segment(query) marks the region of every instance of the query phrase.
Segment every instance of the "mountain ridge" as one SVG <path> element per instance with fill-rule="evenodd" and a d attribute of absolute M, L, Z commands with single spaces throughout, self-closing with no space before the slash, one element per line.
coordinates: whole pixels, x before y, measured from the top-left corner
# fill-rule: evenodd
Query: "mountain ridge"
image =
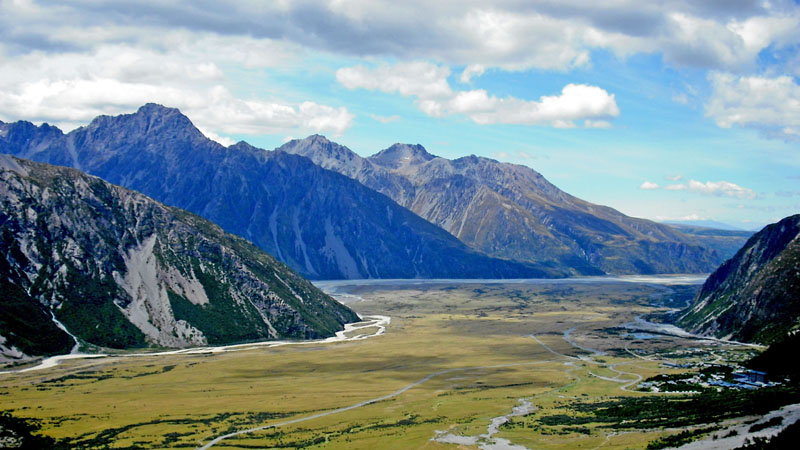
<path fill-rule="evenodd" d="M 179 347 L 284 338 L 315 338 L 331 336 L 359 317 L 281 264 L 243 239 L 223 232 L 218 226 L 188 212 L 163 205 L 139 193 L 109 183 L 76 170 L 0 155 L 0 270 L 3 307 L 0 316 L 3 352 L 6 356 L 64 354 L 69 340 L 59 328 L 56 318 L 85 343 L 102 347 L 123 348 L 148 346 Z M 27 321 L 42 326 L 39 330 L 28 327 Z M 40 333 L 53 342 L 41 344 Z"/>
<path fill-rule="evenodd" d="M 569 265 L 578 274 L 591 268 L 611 273 L 708 272 L 723 260 L 714 250 L 706 248 L 697 237 L 681 233 L 674 228 L 646 220 L 628 217 L 609 207 L 589 203 L 560 190 L 537 172 L 526 166 L 510 164 L 472 155 L 451 160 L 431 155 L 420 145 L 395 144 L 365 159 L 348 148 L 317 135 L 288 142 L 277 149 L 308 157 L 320 166 L 342 173 L 384 194 L 455 236 L 471 247 L 492 256 L 531 262 Z"/>
<path fill-rule="evenodd" d="M 800 215 L 794 215 L 766 227 L 751 237 L 735 256 L 720 266 L 707 280 L 691 305 L 681 313 L 677 320 L 677 324 L 694 332 L 748 342 L 770 344 L 778 341 L 800 326 L 800 273 L 796 270 L 800 265 Z"/>

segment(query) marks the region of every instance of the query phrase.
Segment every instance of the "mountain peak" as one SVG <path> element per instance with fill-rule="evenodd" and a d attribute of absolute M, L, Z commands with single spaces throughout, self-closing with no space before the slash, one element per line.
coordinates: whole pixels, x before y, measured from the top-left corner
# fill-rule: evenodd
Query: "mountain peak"
<path fill-rule="evenodd" d="M 333 158 L 337 160 L 343 160 L 361 159 L 353 151 L 344 146 L 329 140 L 324 135 L 315 134 L 309 136 L 304 139 L 295 139 L 288 142 L 277 149 L 287 152 L 311 158 L 311 159 L 320 158 L 324 160 L 328 158 Z"/>
<path fill-rule="evenodd" d="M 323 135 L 318 134 L 314 134 L 309 136 L 304 140 L 311 142 L 312 143 L 326 144 L 330 144 L 332 142 Z"/>
<path fill-rule="evenodd" d="M 182 115 L 180 111 L 176 108 L 167 107 L 156 103 L 147 103 L 139 108 L 136 114 L 150 116 L 164 116 L 177 113 Z"/>
<path fill-rule="evenodd" d="M 427 152 L 427 151 L 422 145 L 418 144 L 415 145 L 396 143 L 389 147 L 370 157 L 369 160 L 379 165 L 396 169 L 408 166 L 415 166 L 431 160 L 437 157 Z"/>
<path fill-rule="evenodd" d="M 112 129 L 121 130 L 131 136 L 143 136 L 165 132 L 172 138 L 180 136 L 184 139 L 196 141 L 208 139 L 196 128 L 189 118 L 182 113 L 179 109 L 167 107 L 154 103 L 147 103 L 139 108 L 135 113 L 116 116 L 101 116 L 94 118 L 87 128 L 93 132 Z"/>

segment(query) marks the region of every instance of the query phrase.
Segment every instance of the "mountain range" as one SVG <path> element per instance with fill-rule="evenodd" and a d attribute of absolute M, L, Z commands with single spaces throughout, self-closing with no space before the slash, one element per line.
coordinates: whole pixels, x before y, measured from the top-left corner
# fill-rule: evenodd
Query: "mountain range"
<path fill-rule="evenodd" d="M 673 227 L 627 216 L 609 207 L 592 204 L 565 193 L 529 167 L 505 163 L 474 155 L 451 160 L 431 155 L 420 145 L 395 144 L 368 158 L 363 158 L 349 149 L 318 135 L 291 141 L 277 149 L 307 157 L 322 167 L 336 171 L 388 196 L 425 219 L 443 228 L 469 246 L 494 257 L 564 266 L 581 275 L 596 271 L 622 274 L 643 273 L 708 272 L 726 258 L 708 246 L 700 236 L 683 233 Z"/>
<path fill-rule="evenodd" d="M 188 210 L 216 223 L 227 231 L 244 237 L 307 277 L 316 279 L 365 278 L 507 278 L 563 276 L 569 273 L 558 267 L 545 267 L 491 258 L 469 248 L 453 236 L 402 207 L 387 197 L 348 178 L 315 165 L 306 158 L 279 151 L 264 151 L 242 142 L 227 148 L 207 138 L 178 110 L 148 103 L 133 114 L 112 117 L 100 116 L 86 126 L 65 134 L 47 124 L 37 127 L 27 122 L 0 125 L 0 152 L 47 163 L 74 167 L 111 182 L 143 193 L 161 202 Z"/>
<path fill-rule="evenodd" d="M 451 160 L 433 156 L 420 145 L 396 144 L 367 159 L 319 135 L 291 142 L 271 152 L 241 142 L 227 148 L 207 138 L 178 110 L 149 103 L 133 114 L 97 117 L 89 125 L 65 134 L 47 123 L 38 127 L 28 122 L 0 123 L 0 152 L 38 161 L 73 167 L 145 194 L 161 202 L 193 212 L 250 241 L 311 279 L 367 278 L 521 278 L 603 274 L 709 272 L 723 261 L 736 243 L 716 248 L 706 236 L 682 232 L 674 227 L 629 217 L 609 207 L 591 204 L 563 192 L 532 169 L 473 156 Z"/>
<path fill-rule="evenodd" d="M 0 360 L 23 361 L 30 357 L 70 352 L 76 342 L 108 348 L 155 347 L 181 347 L 284 338 L 306 339 L 331 336 L 345 324 L 359 320 L 356 314 L 319 290 L 288 267 L 241 238 L 224 232 L 218 226 L 191 213 L 163 205 L 143 195 L 74 170 L 0 155 L 0 335 Z"/>
<path fill-rule="evenodd" d="M 766 227 L 751 237 L 732 259 L 725 262 L 708 278 L 692 304 L 678 317 L 677 324 L 693 332 L 741 341 L 769 344 L 780 341 L 800 326 L 800 224 L 800 215 L 794 215 Z"/>

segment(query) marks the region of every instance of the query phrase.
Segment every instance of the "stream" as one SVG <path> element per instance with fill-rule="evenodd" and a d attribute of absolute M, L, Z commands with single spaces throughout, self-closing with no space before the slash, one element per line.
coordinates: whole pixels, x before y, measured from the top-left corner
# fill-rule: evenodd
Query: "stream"
<path fill-rule="evenodd" d="M 437 435 L 432 440 L 436 442 L 442 443 L 464 445 L 478 445 L 479 449 L 484 450 L 530 450 L 526 447 L 511 443 L 508 439 L 496 438 L 493 436 L 498 433 L 501 427 L 513 417 L 526 415 L 536 410 L 536 408 L 528 399 L 518 399 L 520 405 L 513 407 L 511 413 L 492 418 L 487 428 L 487 432 L 478 436 L 464 436 L 442 431 L 436 431 Z"/>

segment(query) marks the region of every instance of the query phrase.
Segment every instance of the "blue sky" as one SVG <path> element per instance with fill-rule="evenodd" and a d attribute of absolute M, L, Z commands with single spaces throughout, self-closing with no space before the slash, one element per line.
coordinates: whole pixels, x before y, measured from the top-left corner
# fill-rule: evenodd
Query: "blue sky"
<path fill-rule="evenodd" d="M 421 143 L 433 154 L 453 158 L 474 154 L 532 167 L 565 191 L 592 202 L 609 205 L 629 215 L 657 220 L 715 220 L 751 230 L 800 211 L 800 8 L 795 1 L 683 1 L 646 2 L 615 0 L 592 6 L 578 0 L 542 1 L 309 1 L 86 2 L 74 0 L 57 3 L 0 0 L 0 119 L 55 123 L 66 130 L 87 124 L 96 115 L 129 113 L 148 101 L 180 108 L 208 136 L 224 144 L 242 140 L 271 150 L 288 139 L 321 133 L 366 157 L 396 142 Z"/>

